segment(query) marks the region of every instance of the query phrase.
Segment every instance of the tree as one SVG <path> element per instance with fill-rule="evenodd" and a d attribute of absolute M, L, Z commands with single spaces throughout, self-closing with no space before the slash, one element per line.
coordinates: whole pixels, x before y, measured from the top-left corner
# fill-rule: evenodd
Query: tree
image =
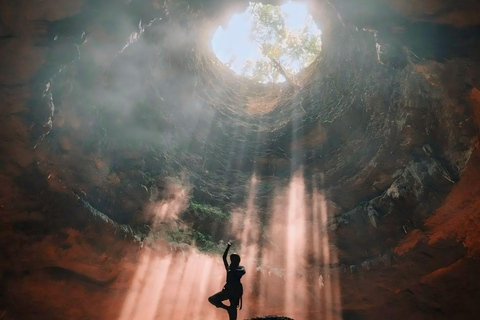
<path fill-rule="evenodd" d="M 242 71 L 243 75 L 251 78 L 259 82 L 278 82 L 283 78 L 291 84 L 295 84 L 294 77 L 295 73 L 311 64 L 319 54 L 321 49 L 321 42 L 318 34 L 312 34 L 309 32 L 314 22 L 310 15 L 302 30 L 289 30 L 286 23 L 286 17 L 279 6 L 265 5 L 260 3 L 250 4 L 247 12 L 251 17 L 251 40 L 257 44 L 262 54 L 261 58 L 255 61 L 248 60 Z"/>

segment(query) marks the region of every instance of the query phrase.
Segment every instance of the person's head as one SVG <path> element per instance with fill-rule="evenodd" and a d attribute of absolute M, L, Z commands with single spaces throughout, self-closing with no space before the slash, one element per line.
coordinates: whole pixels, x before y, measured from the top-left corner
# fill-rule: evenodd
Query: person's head
<path fill-rule="evenodd" d="M 230 255 L 231 267 L 238 267 L 240 263 L 240 257 L 237 253 L 233 253 Z"/>

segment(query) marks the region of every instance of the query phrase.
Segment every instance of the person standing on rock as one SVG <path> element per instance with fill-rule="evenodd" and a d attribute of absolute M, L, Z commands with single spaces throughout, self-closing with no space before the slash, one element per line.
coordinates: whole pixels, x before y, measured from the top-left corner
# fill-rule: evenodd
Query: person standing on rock
<path fill-rule="evenodd" d="M 228 311 L 229 317 L 230 320 L 237 320 L 237 308 L 242 309 L 242 303 L 243 287 L 241 281 L 242 277 L 246 272 L 244 267 L 239 265 L 241 260 L 239 255 L 235 253 L 230 255 L 230 265 L 228 264 L 227 259 L 228 252 L 233 243 L 228 242 L 227 247 L 223 255 L 223 261 L 227 272 L 226 283 L 222 290 L 207 299 L 210 303 L 218 308 L 222 308 Z M 230 305 L 228 306 L 222 302 L 229 299 Z"/>

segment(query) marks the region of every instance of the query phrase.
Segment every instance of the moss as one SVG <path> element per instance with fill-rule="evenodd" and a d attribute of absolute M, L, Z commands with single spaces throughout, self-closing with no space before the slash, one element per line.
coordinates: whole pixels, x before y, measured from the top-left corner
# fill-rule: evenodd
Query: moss
<path fill-rule="evenodd" d="M 223 222 L 227 221 L 230 217 L 230 212 L 228 211 L 226 212 L 217 207 L 214 207 L 209 205 L 203 204 L 193 201 L 189 204 L 189 208 L 186 211 L 192 214 L 196 217 L 201 220 L 207 220 L 219 222 Z"/>
<path fill-rule="evenodd" d="M 184 229 L 179 229 L 171 230 L 167 231 L 166 236 L 166 238 L 169 242 L 174 243 L 183 243 L 191 245 L 193 244 L 193 239 L 192 230 L 188 228 Z"/>
<path fill-rule="evenodd" d="M 198 231 L 194 231 L 194 235 L 195 243 L 197 247 L 201 251 L 211 253 L 219 253 L 223 250 L 220 248 L 219 243 L 212 241 L 212 240 L 211 236 L 202 233 Z"/>
<path fill-rule="evenodd" d="M 207 253 L 221 253 L 224 248 L 219 242 L 215 242 L 210 235 L 203 233 L 192 228 L 188 227 L 189 228 L 184 228 L 174 229 L 167 231 L 166 235 L 166 239 L 171 243 L 182 244 L 187 244 L 196 247 L 199 251 Z"/>

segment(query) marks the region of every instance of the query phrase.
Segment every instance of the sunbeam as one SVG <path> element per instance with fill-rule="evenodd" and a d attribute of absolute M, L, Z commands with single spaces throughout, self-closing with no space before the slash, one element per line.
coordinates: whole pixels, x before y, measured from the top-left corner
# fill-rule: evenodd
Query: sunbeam
<path fill-rule="evenodd" d="M 288 194 L 287 221 L 287 232 L 285 240 L 286 252 L 285 257 L 286 261 L 285 280 L 285 314 L 296 314 L 300 309 L 300 312 L 305 311 L 306 307 L 305 302 L 305 288 L 306 290 L 305 276 L 300 273 L 305 270 L 305 256 L 306 242 L 305 235 L 306 231 L 305 206 L 305 192 L 303 176 L 299 173 L 294 176 L 290 184 Z"/>
<path fill-rule="evenodd" d="M 245 267 L 247 271 L 247 273 L 244 278 L 245 285 L 244 296 L 245 301 L 252 302 L 256 300 L 253 291 L 256 278 L 256 274 L 259 236 L 258 215 L 255 205 L 258 181 L 256 175 L 254 174 L 251 179 L 249 188 L 245 218 L 243 222 L 243 229 L 240 238 L 242 248 L 241 251 L 241 255 Z M 248 308 L 249 315 L 253 317 L 252 310 L 253 308 Z"/>
<path fill-rule="evenodd" d="M 250 317 L 280 313 L 298 320 L 307 320 L 312 316 L 320 316 L 330 320 L 341 319 L 339 297 L 338 270 L 332 267 L 335 263 L 334 253 L 330 247 L 327 230 L 328 210 L 326 200 L 317 187 L 308 195 L 305 185 L 305 180 L 301 170 L 293 175 L 286 189 L 278 189 L 271 205 L 271 213 L 267 225 L 263 227 L 264 234 L 261 240 L 258 210 L 256 203 L 258 188 L 260 181 L 254 173 L 246 187 L 248 195 L 243 211 L 240 207 L 232 216 L 232 232 L 236 239 L 243 264 L 247 272 L 243 279 L 244 289 L 244 307 L 241 313 Z M 192 249 L 180 251 L 169 251 L 164 244 L 156 250 L 146 247 L 142 251 L 137 270 L 130 287 L 119 320 L 146 320 L 167 319 L 180 320 L 221 319 L 225 317 L 225 311 L 208 305 L 207 298 L 222 287 L 225 271 L 219 257 L 200 253 Z M 154 216 L 159 225 L 169 219 L 175 219 L 184 202 L 185 190 L 177 186 L 170 189 L 175 195 L 157 205 L 159 212 Z"/>

